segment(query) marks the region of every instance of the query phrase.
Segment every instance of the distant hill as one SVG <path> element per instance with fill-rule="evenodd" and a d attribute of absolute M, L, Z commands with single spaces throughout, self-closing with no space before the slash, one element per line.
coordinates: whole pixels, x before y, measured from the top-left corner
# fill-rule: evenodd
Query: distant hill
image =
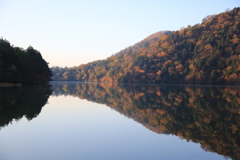
<path fill-rule="evenodd" d="M 141 48 L 148 47 L 151 42 L 156 41 L 161 37 L 161 36 L 166 35 L 171 33 L 171 31 L 161 31 L 157 32 L 149 36 L 143 40 L 137 43 L 136 44 L 125 49 L 120 51 L 121 52 L 116 53 L 115 57 L 117 55 L 129 53 L 129 51 L 132 52 L 136 52 Z"/>
<path fill-rule="evenodd" d="M 142 41 L 121 51 L 110 57 L 104 60 L 96 61 L 76 67 L 68 68 L 53 67 L 52 71 L 54 75 L 53 80 L 95 81 L 122 82 L 134 82 L 167 83 L 207 84 L 240 84 L 240 11 L 240 7 L 232 9 L 234 10 L 224 12 L 217 15 L 211 15 L 204 18 L 201 24 L 197 24 L 193 26 L 187 26 L 187 27 L 177 31 L 166 31 L 158 32 L 148 37 Z"/>
<path fill-rule="evenodd" d="M 46 61 L 42 58 L 41 53 L 30 46 L 25 50 L 21 48 L 17 47 L 13 47 L 7 40 L 1 39 L 0 40 L 0 83 L 25 83 L 23 84 L 32 83 L 45 83 L 49 81 L 51 79 L 52 73 Z"/>

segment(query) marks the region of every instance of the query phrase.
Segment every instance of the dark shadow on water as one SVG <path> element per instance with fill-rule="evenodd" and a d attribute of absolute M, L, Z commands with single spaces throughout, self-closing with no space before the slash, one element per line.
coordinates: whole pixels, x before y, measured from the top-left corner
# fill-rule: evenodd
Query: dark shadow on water
<path fill-rule="evenodd" d="M 33 85 L 35 86 L 14 87 L 7 88 L 3 87 L 0 88 L 0 129 L 5 126 L 9 124 L 14 120 L 19 120 L 23 117 L 25 116 L 28 120 L 31 120 L 39 115 L 43 106 L 47 103 L 49 97 L 52 93 L 51 86 L 47 85 Z"/>

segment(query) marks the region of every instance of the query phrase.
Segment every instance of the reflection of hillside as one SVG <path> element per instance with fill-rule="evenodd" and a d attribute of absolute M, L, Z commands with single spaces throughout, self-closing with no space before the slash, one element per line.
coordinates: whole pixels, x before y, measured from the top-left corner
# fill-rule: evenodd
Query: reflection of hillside
<path fill-rule="evenodd" d="M 173 134 L 189 141 L 200 143 L 203 149 L 236 159 L 240 159 L 240 137 L 239 133 L 240 129 L 240 92 L 239 88 L 215 87 L 203 87 L 181 86 L 146 85 L 138 84 L 132 84 L 106 85 L 102 83 L 53 83 L 54 95 L 69 95 L 74 96 L 91 101 L 105 104 L 128 117 L 129 117 L 142 124 L 154 132 L 168 134 Z"/>
<path fill-rule="evenodd" d="M 38 116 L 38 115 L 41 111 L 42 107 L 46 104 L 49 96 L 51 95 L 52 91 L 49 86 L 30 86 L 26 87 L 19 87 L 1 88 L 0 91 L 0 128 L 5 126 L 12 122 L 14 119 L 17 120 L 21 119 L 24 115 L 28 120 L 30 120 Z"/>

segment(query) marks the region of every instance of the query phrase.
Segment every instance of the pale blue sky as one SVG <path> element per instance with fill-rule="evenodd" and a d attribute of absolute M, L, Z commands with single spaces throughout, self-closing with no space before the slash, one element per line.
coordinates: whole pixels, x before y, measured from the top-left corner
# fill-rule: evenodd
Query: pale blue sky
<path fill-rule="evenodd" d="M 202 19 L 208 15 L 217 14 L 223 12 L 228 8 L 240 7 L 240 0 L 203 0 L 199 1 L 187 0 L 120 0 L 65 0 L 0 0 L 0 36 L 10 41 L 12 45 L 21 47 L 25 49 L 30 45 L 41 52 L 44 59 L 52 66 L 71 67 L 97 60 L 104 59 L 121 50 L 140 41 L 151 34 L 163 30 L 178 30 L 189 25 L 193 25 L 197 23 L 201 23 Z"/>

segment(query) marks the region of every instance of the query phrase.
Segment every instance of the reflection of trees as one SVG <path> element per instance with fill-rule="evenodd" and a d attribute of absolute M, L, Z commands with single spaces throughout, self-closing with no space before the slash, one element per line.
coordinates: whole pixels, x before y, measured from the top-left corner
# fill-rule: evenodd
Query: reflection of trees
<path fill-rule="evenodd" d="M 174 86 L 152 85 L 132 84 L 106 85 L 102 83 L 53 83 L 54 95 L 69 95 L 74 96 L 91 101 L 105 104 L 128 117 L 132 118 L 154 132 L 166 134 L 173 134 L 189 141 L 200 143 L 204 150 L 213 152 L 236 159 L 240 159 L 240 137 L 239 133 L 240 129 L 240 92 L 239 88 L 220 87 Z"/>
<path fill-rule="evenodd" d="M 11 88 L 1 88 L 0 91 L 0 128 L 5 126 L 12 122 L 14 120 L 12 119 L 18 120 L 22 118 L 24 116 L 29 120 L 30 120 L 38 116 L 38 115 L 41 111 L 42 107 L 46 104 L 49 96 L 51 95 L 52 91 L 49 86 L 45 85 L 47 86 L 34 86 Z"/>

